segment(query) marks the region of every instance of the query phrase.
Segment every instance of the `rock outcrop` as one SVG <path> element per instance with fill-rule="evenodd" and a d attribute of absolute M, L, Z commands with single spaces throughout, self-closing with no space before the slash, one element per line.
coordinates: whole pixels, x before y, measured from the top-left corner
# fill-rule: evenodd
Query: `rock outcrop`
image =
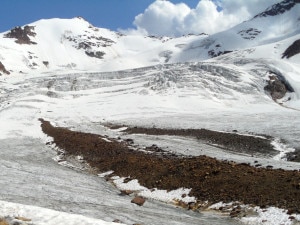
<path fill-rule="evenodd" d="M 282 58 L 289 58 L 294 56 L 295 55 L 300 53 L 300 39 L 298 40 L 296 40 L 293 44 L 288 47 L 282 55 Z"/>
<path fill-rule="evenodd" d="M 267 85 L 264 89 L 269 92 L 273 100 L 275 100 L 280 99 L 284 97 L 287 91 L 287 89 L 284 83 L 275 76 L 270 76 L 270 80 L 269 80 Z"/>
<path fill-rule="evenodd" d="M 35 42 L 31 41 L 30 36 L 33 37 L 37 34 L 34 31 L 34 26 L 30 26 L 26 25 L 24 28 L 20 27 L 19 26 L 12 29 L 11 31 L 4 35 L 4 37 L 9 38 L 15 38 L 16 40 L 15 42 L 19 44 L 38 44 Z"/>
<path fill-rule="evenodd" d="M 285 13 L 285 12 L 290 10 L 298 3 L 300 3 L 300 0 L 287 0 L 280 2 L 276 4 L 271 7 L 266 9 L 264 12 L 258 14 L 253 18 L 261 17 L 274 16 Z"/>
<path fill-rule="evenodd" d="M 9 75 L 10 73 L 8 70 L 7 71 L 4 65 L 3 65 L 1 61 L 0 62 L 0 72 L 4 72 L 2 73 Z"/>

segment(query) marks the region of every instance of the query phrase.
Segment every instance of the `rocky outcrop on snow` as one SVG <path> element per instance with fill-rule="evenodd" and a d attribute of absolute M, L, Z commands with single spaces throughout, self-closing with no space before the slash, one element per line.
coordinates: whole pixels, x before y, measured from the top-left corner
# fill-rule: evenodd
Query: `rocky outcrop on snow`
<path fill-rule="evenodd" d="M 77 49 L 83 49 L 88 56 L 97 58 L 102 59 L 105 54 L 105 52 L 97 50 L 102 47 L 103 48 L 110 46 L 115 43 L 113 40 L 101 36 L 89 35 L 86 31 L 86 34 L 80 35 L 73 35 L 72 31 L 66 31 L 64 35 L 62 37 L 62 41 L 67 40 L 73 44 L 71 45 Z"/>
<path fill-rule="evenodd" d="M 233 51 L 215 51 L 214 49 L 209 51 L 208 50 L 208 55 L 212 58 L 217 57 L 221 55 L 227 54 Z"/>
<path fill-rule="evenodd" d="M 270 75 L 269 74 L 269 79 L 268 84 L 264 87 L 265 91 L 269 92 L 273 100 L 275 101 L 282 98 L 286 95 L 287 92 L 294 92 L 294 90 L 290 84 L 286 81 L 283 75 L 275 72 L 269 71 Z"/>
<path fill-rule="evenodd" d="M 0 62 L 0 71 L 4 73 L 5 74 L 9 75 L 10 73 L 10 72 L 6 70 L 5 66 L 3 65 L 1 61 Z M 1 76 L 1 72 L 0 74 Z"/>
<path fill-rule="evenodd" d="M 145 202 L 146 201 L 145 198 L 138 196 L 137 196 L 133 198 L 131 202 L 132 203 L 136 204 L 137 205 L 142 206 Z"/>
<path fill-rule="evenodd" d="M 31 41 L 30 36 L 32 37 L 36 36 L 36 33 L 34 31 L 34 26 L 30 26 L 26 25 L 28 26 L 24 26 L 24 28 L 20 27 L 16 27 L 11 30 L 11 31 L 4 35 L 4 37 L 9 38 L 13 38 L 17 40 L 15 42 L 19 44 L 36 44 L 36 42 Z"/>
<path fill-rule="evenodd" d="M 293 44 L 288 47 L 282 55 L 282 58 L 289 58 L 294 56 L 295 55 L 300 53 L 300 39 L 298 40 L 296 40 Z"/>
<path fill-rule="evenodd" d="M 284 1 L 283 1 L 274 5 L 269 8 L 268 8 L 263 12 L 255 16 L 254 18 L 261 17 L 274 16 L 285 13 L 285 12 L 290 10 L 291 9 L 298 3 L 300 3 L 300 0 L 286 0 Z"/>
<path fill-rule="evenodd" d="M 269 92 L 273 100 L 275 100 L 280 99 L 284 97 L 287 91 L 286 87 L 283 82 L 279 80 L 276 76 L 270 76 L 270 81 L 269 79 L 268 84 L 269 85 L 265 86 L 265 90 Z"/>
<path fill-rule="evenodd" d="M 254 28 L 250 28 L 246 30 L 242 30 L 237 33 L 240 34 L 243 39 L 247 39 L 252 40 L 256 38 L 256 36 L 260 34 L 262 32 L 259 30 Z"/>

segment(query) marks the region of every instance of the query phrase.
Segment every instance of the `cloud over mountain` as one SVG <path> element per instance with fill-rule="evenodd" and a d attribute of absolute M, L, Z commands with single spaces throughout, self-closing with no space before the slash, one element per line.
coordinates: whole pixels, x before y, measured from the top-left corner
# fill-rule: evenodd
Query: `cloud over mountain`
<path fill-rule="evenodd" d="M 249 18 L 262 11 L 271 5 L 280 2 L 280 0 L 267 0 L 269 1 L 253 0 L 246 1 L 242 0 L 201 0 L 194 9 L 183 3 L 175 4 L 169 1 L 157 0 L 146 8 L 144 12 L 136 16 L 134 22 L 133 22 L 139 32 L 142 32 L 150 35 L 167 36 L 178 36 L 190 33 L 203 33 L 213 34 L 227 29 Z"/>

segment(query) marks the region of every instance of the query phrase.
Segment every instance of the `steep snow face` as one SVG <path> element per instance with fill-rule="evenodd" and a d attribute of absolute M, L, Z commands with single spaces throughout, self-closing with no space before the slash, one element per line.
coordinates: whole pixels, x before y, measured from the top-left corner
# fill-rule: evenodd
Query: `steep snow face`
<path fill-rule="evenodd" d="M 35 73 L 64 70 L 68 69 L 79 70 L 88 70 L 92 69 L 96 70 L 107 71 L 141 67 L 168 62 L 174 53 L 178 53 L 187 43 L 199 37 L 194 35 L 185 36 L 177 39 L 149 37 L 134 35 L 124 35 L 101 28 L 97 28 L 81 18 L 75 18 L 73 19 L 55 19 L 41 20 L 22 27 L 17 27 L 0 35 L 1 42 L 0 47 L 0 60 L 7 69 L 14 74 L 25 73 Z"/>
<path fill-rule="evenodd" d="M 16 43 L 15 38 L 10 38 L 9 32 L 2 35 L 3 37 L 1 41 L 1 57 L 5 65 L 16 73 L 15 68 L 17 68 L 23 72 L 26 72 L 34 70 L 43 71 L 50 69 L 55 70 L 55 69 L 78 68 L 83 69 L 88 67 L 89 65 L 94 64 L 105 55 L 111 55 L 108 48 L 105 48 L 112 45 L 118 37 L 117 34 L 106 29 L 95 28 L 82 18 L 76 18 L 72 19 L 60 19 L 40 20 L 29 25 L 35 34 L 29 39 L 36 44 L 32 45 Z"/>
<path fill-rule="evenodd" d="M 191 43 L 178 55 L 172 60 L 177 61 L 189 61 L 206 60 L 206 59 L 239 50 L 243 50 L 273 43 L 284 41 L 285 39 L 292 38 L 300 32 L 300 18 L 299 14 L 300 10 L 300 5 L 298 2 L 290 1 L 285 1 L 275 5 L 270 9 L 269 9 L 250 20 L 242 23 L 228 30 L 210 36 L 204 39 L 195 41 Z M 278 59 L 284 51 L 284 50 L 276 55 Z M 266 58 L 271 58 L 267 55 L 266 53 Z"/>

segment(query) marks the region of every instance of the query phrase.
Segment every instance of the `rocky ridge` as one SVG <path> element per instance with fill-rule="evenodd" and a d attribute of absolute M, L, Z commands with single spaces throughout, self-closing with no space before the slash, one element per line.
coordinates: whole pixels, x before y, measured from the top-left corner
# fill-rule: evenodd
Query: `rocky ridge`
<path fill-rule="evenodd" d="M 285 13 L 285 12 L 290 10 L 292 8 L 297 4 L 300 3 L 300 0 L 285 0 L 272 6 L 266 9 L 264 12 L 258 14 L 253 18 L 261 17 L 274 16 Z"/>

